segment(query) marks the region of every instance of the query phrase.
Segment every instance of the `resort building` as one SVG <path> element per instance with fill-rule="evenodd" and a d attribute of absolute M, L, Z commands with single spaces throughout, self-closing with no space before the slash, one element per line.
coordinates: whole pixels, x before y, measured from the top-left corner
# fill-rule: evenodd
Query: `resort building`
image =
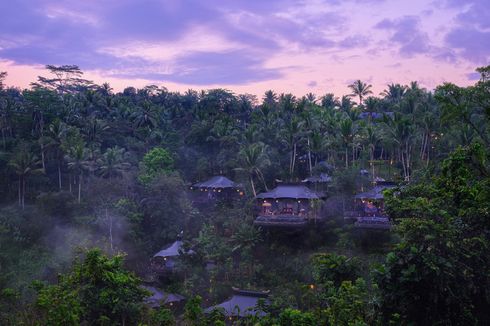
<path fill-rule="evenodd" d="M 322 203 L 323 195 L 310 189 L 303 185 L 293 184 L 281 184 L 269 192 L 262 193 L 256 196 L 258 207 L 258 215 L 254 222 L 255 225 L 260 226 L 297 227 L 303 227 L 310 221 L 315 221 L 320 218 L 320 211 Z"/>

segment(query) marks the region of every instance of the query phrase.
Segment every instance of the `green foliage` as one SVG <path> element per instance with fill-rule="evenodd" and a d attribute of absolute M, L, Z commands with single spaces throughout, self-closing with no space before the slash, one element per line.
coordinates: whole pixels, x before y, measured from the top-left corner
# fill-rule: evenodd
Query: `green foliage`
<path fill-rule="evenodd" d="M 329 253 L 325 254 L 317 254 L 312 258 L 313 268 L 313 273 L 316 283 L 325 284 L 328 282 L 333 282 L 336 286 L 340 285 L 343 281 L 354 280 L 359 276 L 359 262 L 355 257 L 351 258 L 341 255 L 337 255 L 333 253 Z"/>
<path fill-rule="evenodd" d="M 154 180 L 158 176 L 163 174 L 167 174 L 173 171 L 174 160 L 170 154 L 166 149 L 157 147 L 151 150 L 144 155 L 142 162 L 142 170 L 140 174 L 139 179 L 143 184 L 147 184 Z"/>
<path fill-rule="evenodd" d="M 278 321 L 280 325 L 301 326 L 306 326 L 317 325 L 318 323 L 313 314 L 308 312 L 302 312 L 298 310 L 288 308 L 281 312 L 279 316 Z"/>
<path fill-rule="evenodd" d="M 201 307 L 202 298 L 200 296 L 196 296 L 189 299 L 186 304 L 184 310 L 184 319 L 189 326 L 198 326 L 205 325 L 206 323 L 203 311 Z"/>
<path fill-rule="evenodd" d="M 327 290 L 326 299 L 328 303 L 328 306 L 324 313 L 329 325 L 334 325 L 365 326 L 375 324 L 374 315 L 374 308 L 370 303 L 370 298 L 365 281 L 361 279 L 357 279 L 354 283 L 350 281 L 343 281 L 339 288 L 331 287 Z"/>
<path fill-rule="evenodd" d="M 102 254 L 100 250 L 93 249 L 86 252 L 85 259 L 81 262 L 76 262 L 71 273 L 60 275 L 59 284 L 43 286 L 38 290 L 37 304 L 44 316 L 46 324 L 58 325 L 62 324 L 75 325 L 81 322 L 116 325 L 123 325 L 129 322 L 138 320 L 142 307 L 142 300 L 148 293 L 139 287 L 140 280 L 134 275 L 124 269 L 122 256 L 118 255 L 110 258 Z"/>
<path fill-rule="evenodd" d="M 172 326 L 176 325 L 176 321 L 173 314 L 171 310 L 165 308 L 161 308 L 156 310 L 152 309 L 150 313 L 150 325 L 161 326 Z"/>
<path fill-rule="evenodd" d="M 409 85 L 390 84 L 380 96 L 371 96 L 371 86 L 359 80 L 348 86 L 353 94 L 339 98 L 329 93 L 317 100 L 313 93 L 300 97 L 268 91 L 260 104 L 252 95 L 236 95 L 224 89 L 178 93 L 154 86 L 114 93 L 108 84 L 97 86 L 83 79 L 78 66 L 47 66 L 52 77 L 41 77 L 31 90 L 22 91 L 3 85 L 5 74 L 0 72 L 0 287 L 0 324 L 95 324 L 174 324 L 171 311 L 141 309 L 142 293 L 137 289 L 138 279 L 123 269 L 121 258 L 92 253 L 57 279 L 56 274 L 65 271 L 74 247 L 102 247 L 129 250 L 127 266 L 144 274 L 150 257 L 184 230 L 186 242 L 195 245 L 196 257 L 181 259 L 178 279 L 154 279 L 187 294 L 203 296 L 203 301 L 222 299 L 232 286 L 271 288 L 273 305 L 267 318 L 252 317 L 233 322 L 244 324 L 335 324 L 344 325 L 383 324 L 482 324 L 488 319 L 489 273 L 490 186 L 488 161 L 490 109 L 489 67 L 478 68 L 481 78 L 474 86 L 440 85 L 434 95 L 413 82 Z M 256 229 L 252 224 L 254 203 L 194 208 L 186 198 L 185 185 L 220 173 L 250 187 L 251 193 L 266 191 L 280 180 L 299 181 L 322 172 L 332 175 L 333 183 L 325 187 L 330 200 L 327 208 L 314 204 L 313 210 L 332 215 L 328 223 L 302 235 Z M 403 179 L 410 183 L 386 194 L 386 209 L 396 225 L 395 231 L 400 240 L 377 271 L 374 285 L 365 271 L 366 281 L 357 280 L 366 261 L 379 260 L 379 252 L 389 245 L 376 233 L 368 233 L 369 247 L 358 247 L 351 226 L 340 227 L 339 216 L 353 194 L 369 187 L 377 175 L 390 180 Z M 188 324 L 223 324 L 223 315 L 204 318 L 197 298 L 189 302 L 184 315 Z M 33 306 L 31 279 L 42 279 L 52 285 L 37 286 L 38 296 Z M 310 259 L 311 250 L 341 252 L 346 255 L 319 254 Z M 210 258 L 217 263 L 215 269 L 206 270 L 203 263 Z M 360 169 L 368 169 L 370 176 L 359 176 Z M 378 250 L 374 258 L 365 253 Z"/>
<path fill-rule="evenodd" d="M 480 145 L 476 144 L 470 147 L 457 149 L 442 165 L 441 175 L 435 178 L 433 185 L 422 185 L 401 189 L 396 199 L 387 202 L 389 211 L 395 212 L 402 222 L 397 228 L 402 240 L 387 257 L 386 263 L 378 271 L 378 281 L 381 294 L 381 309 L 386 322 L 394 317 L 414 323 L 447 324 L 477 324 L 489 319 L 488 310 L 481 308 L 489 305 L 490 282 L 488 278 L 490 271 L 489 238 L 489 205 L 488 201 L 489 187 L 488 173 L 485 167 L 485 158 Z M 417 202 L 424 208 L 410 208 Z M 403 209 L 391 206 L 398 205 Z"/>

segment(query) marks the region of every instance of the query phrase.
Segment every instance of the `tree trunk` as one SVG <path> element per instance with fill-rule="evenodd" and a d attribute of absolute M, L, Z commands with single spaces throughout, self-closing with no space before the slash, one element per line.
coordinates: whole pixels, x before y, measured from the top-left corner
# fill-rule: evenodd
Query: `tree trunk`
<path fill-rule="evenodd" d="M 112 214 L 109 218 L 108 209 L 106 208 L 105 210 L 106 220 L 110 221 L 109 222 L 109 237 L 110 241 L 111 253 L 115 252 L 114 251 L 113 246 L 113 241 L 112 226 L 113 228 Z"/>
<path fill-rule="evenodd" d="M 62 184 L 61 167 L 61 161 L 58 161 L 58 177 L 59 187 L 59 191 L 62 191 Z"/>
<path fill-rule="evenodd" d="M 78 180 L 78 204 L 82 203 L 81 202 L 81 186 L 82 180 L 82 176 L 80 173 Z"/>
<path fill-rule="evenodd" d="M 348 168 L 348 149 L 346 146 L 345 153 L 345 167 Z"/>
<path fill-rule="evenodd" d="M 22 206 L 21 189 L 22 185 L 21 176 L 19 176 L 18 189 L 18 203 L 20 207 Z"/>
<path fill-rule="evenodd" d="M 25 177 L 23 177 L 22 180 L 22 207 L 23 211 L 25 207 L 25 192 L 26 184 Z"/>
<path fill-rule="evenodd" d="M 44 146 L 42 142 L 41 143 L 41 154 L 42 168 L 44 173 L 46 170 L 45 163 L 45 159 Z"/>
<path fill-rule="evenodd" d="M 253 176 L 250 176 L 250 181 L 254 197 L 256 197 L 257 194 L 256 193 L 255 186 L 253 180 Z"/>
<path fill-rule="evenodd" d="M 307 141 L 308 147 L 308 152 L 309 166 L 310 176 L 312 176 L 312 162 L 311 157 L 310 142 L 309 137 Z"/>
<path fill-rule="evenodd" d="M 265 181 L 265 179 L 261 171 L 258 168 L 257 173 L 258 177 L 260 178 L 264 185 L 265 190 L 268 191 L 269 191 L 267 185 Z"/>

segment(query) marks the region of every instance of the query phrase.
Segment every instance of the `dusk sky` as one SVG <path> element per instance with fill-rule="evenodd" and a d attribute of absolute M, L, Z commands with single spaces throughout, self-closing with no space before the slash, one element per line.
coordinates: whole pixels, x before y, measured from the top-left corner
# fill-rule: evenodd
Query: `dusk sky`
<path fill-rule="evenodd" d="M 7 85 L 26 87 L 40 75 L 45 75 L 44 65 L 77 64 L 85 73 L 85 77 L 101 84 L 107 80 L 117 91 L 129 86 L 142 87 L 149 84 L 164 86 L 173 91 L 222 87 L 237 93 L 263 94 L 268 89 L 300 96 L 310 92 L 320 95 L 330 92 L 340 95 L 349 93 L 347 85 L 356 78 L 371 83 L 376 94 L 386 88 L 386 84 L 394 82 L 406 84 L 415 79 L 428 90 L 447 80 L 464 86 L 474 82 L 476 67 L 490 64 L 490 0 L 461 1 L 455 0 L 364 0 L 280 0 L 276 1 L 254 0 L 27 0 L 1 0 L 0 5 L 0 71 L 8 71 Z"/>

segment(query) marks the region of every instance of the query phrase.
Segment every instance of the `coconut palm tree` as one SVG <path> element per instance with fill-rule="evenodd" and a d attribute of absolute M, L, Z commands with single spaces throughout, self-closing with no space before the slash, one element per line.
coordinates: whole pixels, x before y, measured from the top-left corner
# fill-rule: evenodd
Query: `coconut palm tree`
<path fill-rule="evenodd" d="M 380 95 L 384 96 L 384 99 L 388 101 L 389 103 L 398 105 L 399 104 L 406 93 L 407 89 L 407 87 L 399 84 L 392 84 L 394 83 L 387 85 L 387 89 L 384 90 Z"/>
<path fill-rule="evenodd" d="M 290 153 L 290 165 L 289 170 L 290 178 L 293 178 L 296 160 L 298 143 L 302 140 L 302 137 L 304 132 L 303 127 L 305 122 L 294 116 L 284 127 L 280 134 L 280 140 L 287 148 Z"/>
<path fill-rule="evenodd" d="M 407 118 L 398 113 L 395 113 L 394 117 L 387 119 L 387 123 L 388 129 L 389 134 L 397 145 L 398 160 L 402 163 L 403 175 L 406 181 L 409 181 L 411 176 L 411 170 L 412 152 L 414 133 L 414 129 L 411 121 Z"/>
<path fill-rule="evenodd" d="M 83 174 L 91 169 L 91 163 L 92 163 L 89 159 L 90 155 L 88 150 L 85 146 L 85 142 L 79 141 L 69 148 L 68 153 L 65 157 L 68 163 L 68 169 L 78 176 L 78 203 L 81 204 L 81 194 L 82 188 Z"/>
<path fill-rule="evenodd" d="M 25 145 L 20 145 L 19 149 L 14 153 L 8 164 L 12 167 L 15 173 L 18 177 L 18 201 L 20 208 L 21 206 L 23 210 L 25 206 L 25 199 L 26 185 L 28 177 L 33 174 L 40 173 L 44 170 L 38 167 L 41 163 L 37 156 Z"/>
<path fill-rule="evenodd" d="M 255 177 L 262 181 L 264 185 L 265 190 L 268 191 L 262 171 L 266 167 L 271 164 L 267 154 L 265 150 L 265 146 L 262 142 L 258 142 L 245 147 L 240 151 L 239 156 L 241 167 L 235 169 L 241 171 L 246 171 L 249 177 L 250 183 L 254 197 L 257 195 L 254 180 Z"/>
<path fill-rule="evenodd" d="M 355 80 L 352 84 L 348 85 L 352 92 L 352 93 L 349 95 L 353 97 L 357 96 L 359 97 L 359 101 L 358 105 L 362 105 L 364 97 L 370 94 L 372 94 L 372 90 L 371 92 L 372 85 L 365 83 L 360 80 Z"/>
<path fill-rule="evenodd" d="M 42 141 L 47 151 L 52 153 L 57 161 L 58 175 L 58 180 L 59 190 L 62 191 L 62 168 L 64 160 L 64 154 L 62 145 L 66 136 L 68 129 L 67 125 L 61 121 L 57 119 L 48 126 L 47 131 Z"/>
<path fill-rule="evenodd" d="M 105 177 L 111 179 L 116 176 L 119 176 L 130 167 L 130 163 L 126 162 L 127 157 L 127 153 L 124 148 L 120 148 L 116 146 L 106 150 L 102 157 L 97 160 L 97 171 L 100 176 Z"/>

